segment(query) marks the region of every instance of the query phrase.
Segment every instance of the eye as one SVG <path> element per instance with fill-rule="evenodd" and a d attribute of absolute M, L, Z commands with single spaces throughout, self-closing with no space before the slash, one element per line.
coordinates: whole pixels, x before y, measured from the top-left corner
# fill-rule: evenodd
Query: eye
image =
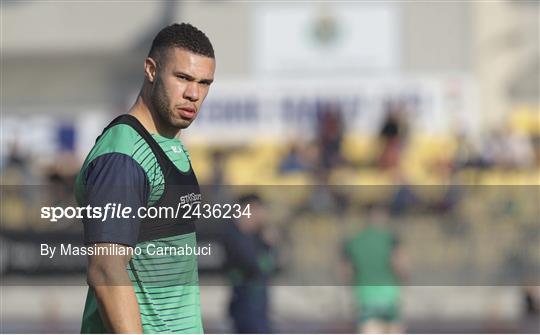
<path fill-rule="evenodd" d="M 179 74 L 178 76 L 177 74 L 177 78 L 178 78 L 184 81 L 188 81 L 189 79 L 187 76 Z"/>

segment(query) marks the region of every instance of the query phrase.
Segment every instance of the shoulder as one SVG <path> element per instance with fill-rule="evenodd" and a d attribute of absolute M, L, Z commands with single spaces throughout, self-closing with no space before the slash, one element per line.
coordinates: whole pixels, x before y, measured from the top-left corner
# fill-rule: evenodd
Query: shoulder
<path fill-rule="evenodd" d="M 100 176 L 114 175 L 118 175 L 118 172 L 122 171 L 128 175 L 134 175 L 126 172 L 133 171 L 138 172 L 137 164 L 132 157 L 137 150 L 137 146 L 143 143 L 142 137 L 130 126 L 123 124 L 118 124 L 106 130 L 98 139 L 85 160 L 77 177 L 76 184 L 76 194 L 81 193 L 87 180 L 89 170 L 91 170 L 97 175 L 98 171 Z"/>
<path fill-rule="evenodd" d="M 75 187 L 77 201 L 81 204 L 87 197 L 87 193 L 99 194 L 99 196 L 105 199 L 113 195 L 111 193 L 120 193 L 131 196 L 139 195 L 142 199 L 148 190 L 148 179 L 145 173 L 141 167 L 132 157 L 122 153 L 113 152 L 100 155 L 92 160 L 82 169 L 77 177 Z"/>
<path fill-rule="evenodd" d="M 131 126 L 124 124 L 118 124 L 106 130 L 97 140 L 94 146 L 86 158 L 80 171 L 80 175 L 84 174 L 87 169 L 90 165 L 95 165 L 97 158 L 100 158 L 101 163 L 115 163 L 130 162 L 131 160 L 125 158 L 132 157 L 137 153 L 138 148 L 146 143 L 138 133 Z"/>
<path fill-rule="evenodd" d="M 191 164 L 190 156 L 181 140 L 178 138 L 167 138 L 157 135 L 153 134 L 153 137 L 163 150 L 167 156 L 179 170 L 185 173 L 189 171 L 191 167 L 190 162 Z"/>
<path fill-rule="evenodd" d="M 118 124 L 105 131 L 98 139 L 88 157 L 91 159 L 103 154 L 116 152 L 131 156 L 135 150 L 136 146 L 142 142 L 142 138 L 131 126 L 124 124 Z"/>

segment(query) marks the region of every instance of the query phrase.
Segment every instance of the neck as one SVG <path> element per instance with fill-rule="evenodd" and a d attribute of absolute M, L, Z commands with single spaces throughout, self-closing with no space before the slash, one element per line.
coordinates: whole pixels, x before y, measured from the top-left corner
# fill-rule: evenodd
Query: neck
<path fill-rule="evenodd" d="M 134 104 L 130 109 L 128 113 L 138 119 L 139 121 L 150 134 L 157 134 L 169 138 L 173 138 L 180 134 L 180 129 L 168 126 L 165 122 L 155 110 L 150 102 L 150 98 L 147 90 L 144 86 Z"/>

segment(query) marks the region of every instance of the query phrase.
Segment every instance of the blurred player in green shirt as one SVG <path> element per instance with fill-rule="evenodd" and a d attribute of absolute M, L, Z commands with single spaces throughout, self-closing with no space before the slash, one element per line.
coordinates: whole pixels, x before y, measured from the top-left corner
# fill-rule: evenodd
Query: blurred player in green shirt
<path fill-rule="evenodd" d="M 387 214 L 384 208 L 373 206 L 369 211 L 368 222 L 366 227 L 346 241 L 344 247 L 344 254 L 347 266 L 347 272 L 351 274 L 353 292 L 357 307 L 358 333 L 400 333 L 404 331 L 401 321 L 400 310 L 400 294 L 399 279 L 402 273 L 402 262 L 397 239 L 387 228 Z"/>

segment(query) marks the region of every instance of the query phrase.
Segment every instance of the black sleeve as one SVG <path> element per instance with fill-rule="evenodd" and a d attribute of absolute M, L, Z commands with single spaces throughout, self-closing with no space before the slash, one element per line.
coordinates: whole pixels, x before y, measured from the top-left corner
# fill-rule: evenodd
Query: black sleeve
<path fill-rule="evenodd" d="M 104 214 L 107 204 L 116 204 L 117 209 L 120 203 L 122 207 L 131 207 L 130 218 L 111 218 L 111 210 L 108 211 L 106 220 L 87 217 L 83 219 L 85 244 L 102 243 L 116 243 L 135 247 L 138 237 L 140 224 L 140 220 L 137 216 L 137 208 L 146 207 L 149 193 L 149 182 L 143 169 L 132 157 L 119 153 L 109 153 L 97 157 L 90 163 L 85 172 L 85 189 L 84 194 L 85 206 L 99 207 Z"/>

